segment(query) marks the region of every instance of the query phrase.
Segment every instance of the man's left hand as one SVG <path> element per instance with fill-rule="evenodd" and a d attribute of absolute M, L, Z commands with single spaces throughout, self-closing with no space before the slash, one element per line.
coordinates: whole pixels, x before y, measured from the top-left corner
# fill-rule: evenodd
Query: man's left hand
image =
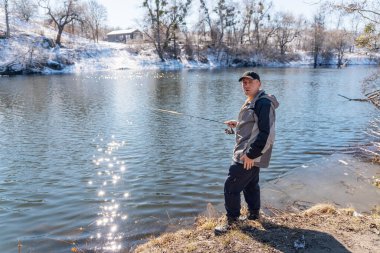
<path fill-rule="evenodd" d="M 243 155 L 241 158 L 241 159 L 244 163 L 244 169 L 249 170 L 253 168 L 254 164 L 254 160 L 249 158 L 249 157 L 246 156 L 248 155 Z"/>

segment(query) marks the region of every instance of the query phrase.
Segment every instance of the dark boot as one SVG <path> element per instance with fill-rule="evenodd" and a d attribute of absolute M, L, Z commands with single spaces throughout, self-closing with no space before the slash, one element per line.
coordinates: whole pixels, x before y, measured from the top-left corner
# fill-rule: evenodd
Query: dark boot
<path fill-rule="evenodd" d="M 258 220 L 260 218 L 260 214 L 259 210 L 253 210 L 255 211 L 250 211 L 248 216 L 247 217 L 248 220 Z"/>
<path fill-rule="evenodd" d="M 226 233 L 232 229 L 232 228 L 238 224 L 238 218 L 227 217 L 227 219 L 221 224 L 215 227 L 214 232 L 215 235 L 217 236 L 222 235 Z"/>

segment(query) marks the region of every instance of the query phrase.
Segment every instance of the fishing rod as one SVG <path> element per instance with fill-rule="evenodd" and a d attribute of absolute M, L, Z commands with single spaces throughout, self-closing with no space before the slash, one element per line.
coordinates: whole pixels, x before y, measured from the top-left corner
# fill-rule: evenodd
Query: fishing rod
<path fill-rule="evenodd" d="M 151 108 L 151 109 L 156 111 L 168 113 L 177 115 L 186 116 L 203 120 L 212 122 L 224 124 L 225 126 L 225 123 L 221 121 L 210 119 L 198 116 L 196 116 L 179 112 L 175 111 L 167 110 L 156 108 Z M 225 128 L 225 133 L 228 134 L 235 134 L 234 129 L 230 127 L 226 129 Z"/>

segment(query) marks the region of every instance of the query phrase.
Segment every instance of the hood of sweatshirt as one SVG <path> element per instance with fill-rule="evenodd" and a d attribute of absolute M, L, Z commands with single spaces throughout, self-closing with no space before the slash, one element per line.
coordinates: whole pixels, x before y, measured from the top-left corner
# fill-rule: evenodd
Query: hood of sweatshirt
<path fill-rule="evenodd" d="M 258 93 L 251 102 L 250 104 L 254 105 L 258 99 L 266 98 L 270 100 L 275 110 L 276 109 L 279 107 L 279 103 L 276 97 L 273 95 L 265 93 L 265 91 L 260 89 Z"/>

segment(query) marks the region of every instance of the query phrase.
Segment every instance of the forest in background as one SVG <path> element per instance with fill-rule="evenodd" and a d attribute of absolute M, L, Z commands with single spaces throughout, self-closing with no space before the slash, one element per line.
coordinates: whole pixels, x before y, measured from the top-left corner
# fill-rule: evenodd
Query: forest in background
<path fill-rule="evenodd" d="M 286 62 L 299 60 L 300 51 L 310 54 L 314 60 L 314 67 L 327 64 L 334 59 L 339 67 L 345 64 L 344 57 L 347 52 L 354 52 L 363 48 L 369 52 L 379 52 L 380 0 L 343 1 L 318 1 L 311 3 L 320 7 L 311 19 L 287 12 L 275 11 L 273 3 L 268 0 L 245 0 L 241 1 L 227 0 L 141 0 L 141 6 L 147 15 L 142 16 L 135 28 L 141 30 L 144 35 L 144 40 L 140 42 L 142 45 L 151 44 L 161 61 L 172 59 L 177 59 L 182 56 L 189 60 L 207 62 L 207 55 L 213 54 L 217 61 L 223 62 L 227 65 L 231 63 L 241 64 L 242 59 L 246 59 L 245 64 L 250 65 L 258 58 L 273 61 Z M 95 42 L 106 39 L 107 32 L 118 28 L 106 26 L 107 16 L 107 7 L 94 0 L 69 0 L 65 1 L 45 0 L 1 0 L 5 27 L 0 27 L 0 37 L 5 38 L 13 36 L 9 24 L 10 17 L 15 17 L 27 22 L 41 22 L 46 26 L 53 27 L 57 33 L 55 38 L 51 38 L 51 42 L 61 47 L 63 43 L 62 36 L 63 32 L 84 37 Z M 196 15 L 188 16 L 195 3 L 200 7 Z M 189 18 L 195 19 L 195 24 L 189 25 Z"/>

